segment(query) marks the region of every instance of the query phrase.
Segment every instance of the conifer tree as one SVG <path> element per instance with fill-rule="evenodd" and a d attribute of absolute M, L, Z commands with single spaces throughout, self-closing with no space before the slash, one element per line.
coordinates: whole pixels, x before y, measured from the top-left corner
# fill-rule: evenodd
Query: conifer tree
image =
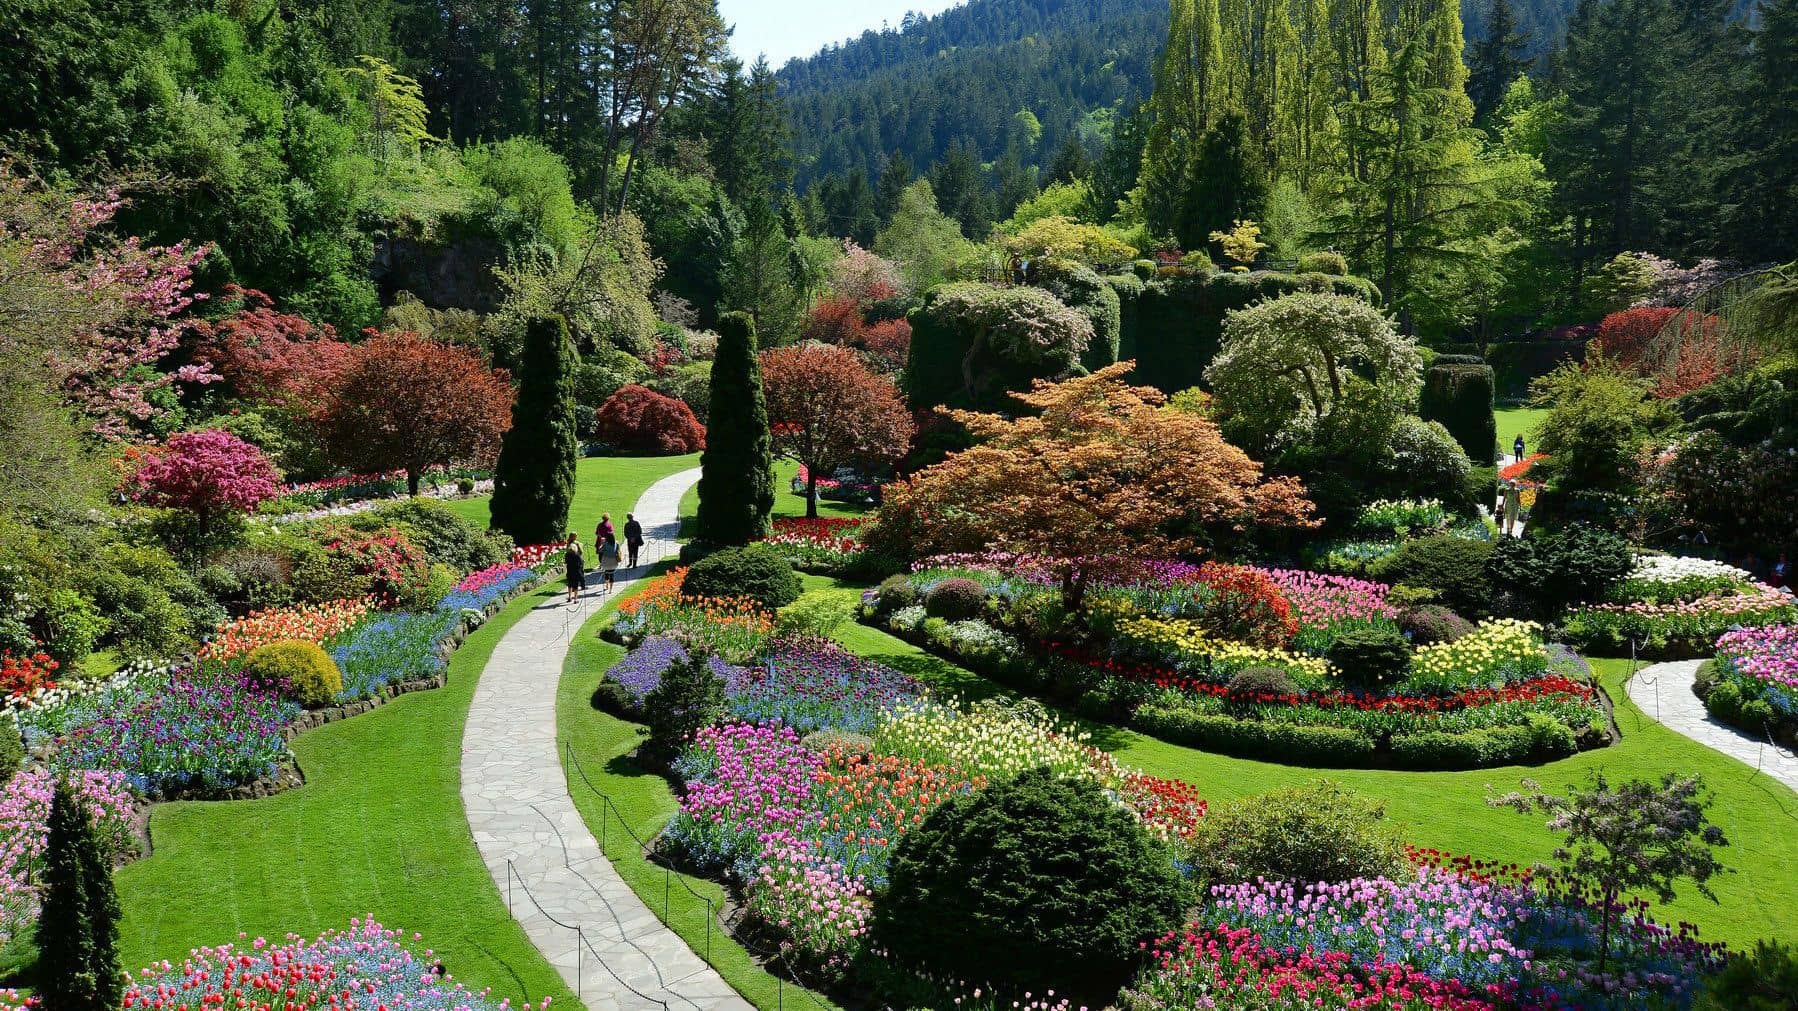
<path fill-rule="evenodd" d="M 697 540 L 707 547 L 739 546 L 767 537 L 775 494 L 770 430 L 762 386 L 754 321 L 743 313 L 731 313 L 719 319 L 720 337 L 711 372 L 711 399 L 707 444 L 701 460 L 702 474 L 698 485 Z"/>
<path fill-rule="evenodd" d="M 39 968 L 44 982 L 38 996 L 45 1011 L 116 1011 L 122 998 L 123 978 L 116 950 L 120 910 L 107 859 L 93 825 L 65 779 L 56 780 L 49 817 L 43 903 L 37 929 Z"/>
<path fill-rule="evenodd" d="M 512 425 L 504 439 L 495 472 L 495 486 L 490 508 L 493 528 L 508 533 L 520 545 L 548 544 L 562 540 L 575 490 L 578 443 L 574 380 L 576 357 L 562 316 L 532 318 L 527 324 L 519 372 L 519 387 L 512 413 Z"/>
<path fill-rule="evenodd" d="M 1501 104 L 1511 85 L 1528 67 L 1529 61 L 1523 56 L 1528 38 L 1518 30 L 1515 12 L 1508 0 L 1493 0 L 1486 21 L 1486 35 L 1474 47 L 1469 59 L 1468 95 L 1473 104 L 1475 125 L 1483 129 L 1492 126 L 1492 117 Z"/>

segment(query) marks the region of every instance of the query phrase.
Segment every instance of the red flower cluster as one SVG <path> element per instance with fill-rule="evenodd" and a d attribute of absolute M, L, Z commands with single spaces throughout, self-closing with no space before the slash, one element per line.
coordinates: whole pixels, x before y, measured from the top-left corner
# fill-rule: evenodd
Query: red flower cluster
<path fill-rule="evenodd" d="M 9 699 L 27 698 L 41 691 L 55 688 L 56 684 L 52 676 L 60 665 L 44 651 L 16 657 L 9 652 L 0 650 L 0 694 Z"/>
<path fill-rule="evenodd" d="M 1534 869 L 1514 862 L 1498 862 L 1481 860 L 1474 857 L 1406 844 L 1405 848 L 1406 856 L 1414 867 L 1435 869 L 1452 873 L 1466 880 L 1504 885 L 1522 885 L 1530 883 L 1536 876 Z"/>
<path fill-rule="evenodd" d="M 656 455 L 680 455 L 705 449 L 705 430 L 686 403 L 632 383 L 621 388 L 596 410 L 595 433 L 598 440 L 622 452 Z"/>
<path fill-rule="evenodd" d="M 854 550 L 860 546 L 858 534 L 865 521 L 860 518 L 803 518 L 783 517 L 774 520 L 770 540 L 805 543 L 813 546 L 845 551 Z"/>
<path fill-rule="evenodd" d="M 403 533 L 393 528 L 371 533 L 339 528 L 328 532 L 321 545 L 329 558 L 347 567 L 352 574 L 369 579 L 368 592 L 380 599 L 383 606 L 390 607 L 420 603 L 415 598 L 430 579 L 429 558 Z"/>
<path fill-rule="evenodd" d="M 1220 637 L 1262 646 L 1282 646 L 1298 633 L 1299 626 L 1284 592 L 1266 572 L 1248 567 L 1207 561 L 1198 570 L 1196 579 L 1217 594 L 1202 620 L 1208 632 Z"/>
<path fill-rule="evenodd" d="M 1170 839 L 1189 840 L 1208 810 L 1208 805 L 1196 788 L 1185 782 L 1160 778 L 1136 771 L 1125 772 L 1120 788 L 1123 802 L 1151 827 L 1165 831 Z"/>

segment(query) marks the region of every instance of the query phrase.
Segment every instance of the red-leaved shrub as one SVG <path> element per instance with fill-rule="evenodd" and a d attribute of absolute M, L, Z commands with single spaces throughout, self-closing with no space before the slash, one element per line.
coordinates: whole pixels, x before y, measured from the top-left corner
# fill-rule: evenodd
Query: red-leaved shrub
<path fill-rule="evenodd" d="M 1717 317 L 1708 315 L 1692 316 L 1679 309 L 1663 307 L 1642 307 L 1611 314 L 1601 322 L 1593 347 L 1622 366 L 1642 376 L 1657 379 L 1652 395 L 1661 399 L 1671 399 L 1707 386 L 1726 372 L 1721 360 Z M 1656 337 L 1677 316 L 1682 316 L 1683 337 L 1672 367 L 1650 357 L 1649 350 Z"/>
<path fill-rule="evenodd" d="M 1254 568 L 1206 561 L 1195 578 L 1216 594 L 1200 620 L 1206 630 L 1219 637 L 1261 646 L 1277 647 L 1285 645 L 1298 631 L 1298 624 L 1292 614 L 1290 605 L 1279 585 L 1267 574 Z"/>
<path fill-rule="evenodd" d="M 686 403 L 632 383 L 621 388 L 596 410 L 596 438 L 617 451 L 650 455 L 681 455 L 705 449 L 705 430 Z"/>

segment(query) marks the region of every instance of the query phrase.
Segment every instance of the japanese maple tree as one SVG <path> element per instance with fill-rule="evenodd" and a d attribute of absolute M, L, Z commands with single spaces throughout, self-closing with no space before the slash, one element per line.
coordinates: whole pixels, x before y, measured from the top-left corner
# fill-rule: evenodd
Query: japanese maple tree
<path fill-rule="evenodd" d="M 180 510 L 193 517 L 200 547 L 209 543 L 227 516 L 248 512 L 279 493 L 279 473 L 260 448 L 219 428 L 173 434 L 164 445 L 129 451 L 126 456 L 127 473 L 123 490 L 132 500 L 149 505 Z"/>
<path fill-rule="evenodd" d="M 1160 409 L 1165 397 L 1157 391 L 1124 383 L 1135 362 L 1121 362 L 1087 376 L 1056 383 L 1037 381 L 1031 393 L 1013 393 L 1021 412 L 1017 418 L 963 411 L 943 412 L 966 427 L 978 444 L 887 488 L 874 536 L 885 546 L 913 557 L 1000 549 L 1040 555 L 1060 562 L 1065 590 L 1077 601 L 1084 583 L 1085 560 L 1128 553 L 1151 557 L 1198 554 L 1218 535 L 1257 526 L 1289 529 L 1314 527 L 1313 506 L 1296 478 L 1264 476 L 1261 465 L 1224 439 L 1212 422 L 1201 415 Z"/>
<path fill-rule="evenodd" d="M 230 285 L 225 296 L 242 301 L 238 312 L 217 322 L 196 324 L 198 350 L 236 393 L 258 401 L 289 408 L 315 403 L 327 395 L 346 365 L 351 345 L 340 339 L 331 325 L 317 325 L 299 316 L 277 311 L 271 298 L 261 292 Z"/>
<path fill-rule="evenodd" d="M 814 343 L 765 351 L 761 356 L 764 391 L 775 452 L 800 462 L 807 471 L 807 516 L 817 516 L 816 490 L 818 478 L 846 466 L 879 467 L 897 462 L 908 451 L 912 430 L 911 418 L 892 382 L 871 372 L 856 354 L 843 348 Z"/>
<path fill-rule="evenodd" d="M 509 424 L 513 391 L 506 372 L 490 368 L 478 353 L 466 348 L 442 344 L 408 333 L 380 333 L 348 348 L 337 382 L 313 419 L 336 461 L 352 469 L 370 471 L 405 470 L 410 494 L 417 495 L 421 475 L 430 467 L 461 461 L 492 459 Z"/>
<path fill-rule="evenodd" d="M 705 446 L 705 430 L 686 403 L 635 384 L 630 384 L 621 388 L 596 410 L 595 433 L 600 442 L 624 452 L 657 455 L 677 455 L 702 451 Z"/>

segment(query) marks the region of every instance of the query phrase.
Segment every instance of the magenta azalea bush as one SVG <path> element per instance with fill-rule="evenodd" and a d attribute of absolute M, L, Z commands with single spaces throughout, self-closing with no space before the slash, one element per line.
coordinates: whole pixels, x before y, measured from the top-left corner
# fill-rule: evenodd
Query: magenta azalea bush
<path fill-rule="evenodd" d="M 279 474 L 260 448 L 220 428 L 171 435 L 164 446 L 145 450 L 124 484 L 126 492 L 135 502 L 186 511 L 208 523 L 229 512 L 253 512 L 261 503 L 280 494 Z"/>
<path fill-rule="evenodd" d="M 1719 678 L 1734 683 L 1741 698 L 1763 700 L 1776 712 L 1788 718 L 1798 716 L 1798 624 L 1783 624 L 1766 627 L 1737 629 L 1723 634 L 1718 641 Z"/>

